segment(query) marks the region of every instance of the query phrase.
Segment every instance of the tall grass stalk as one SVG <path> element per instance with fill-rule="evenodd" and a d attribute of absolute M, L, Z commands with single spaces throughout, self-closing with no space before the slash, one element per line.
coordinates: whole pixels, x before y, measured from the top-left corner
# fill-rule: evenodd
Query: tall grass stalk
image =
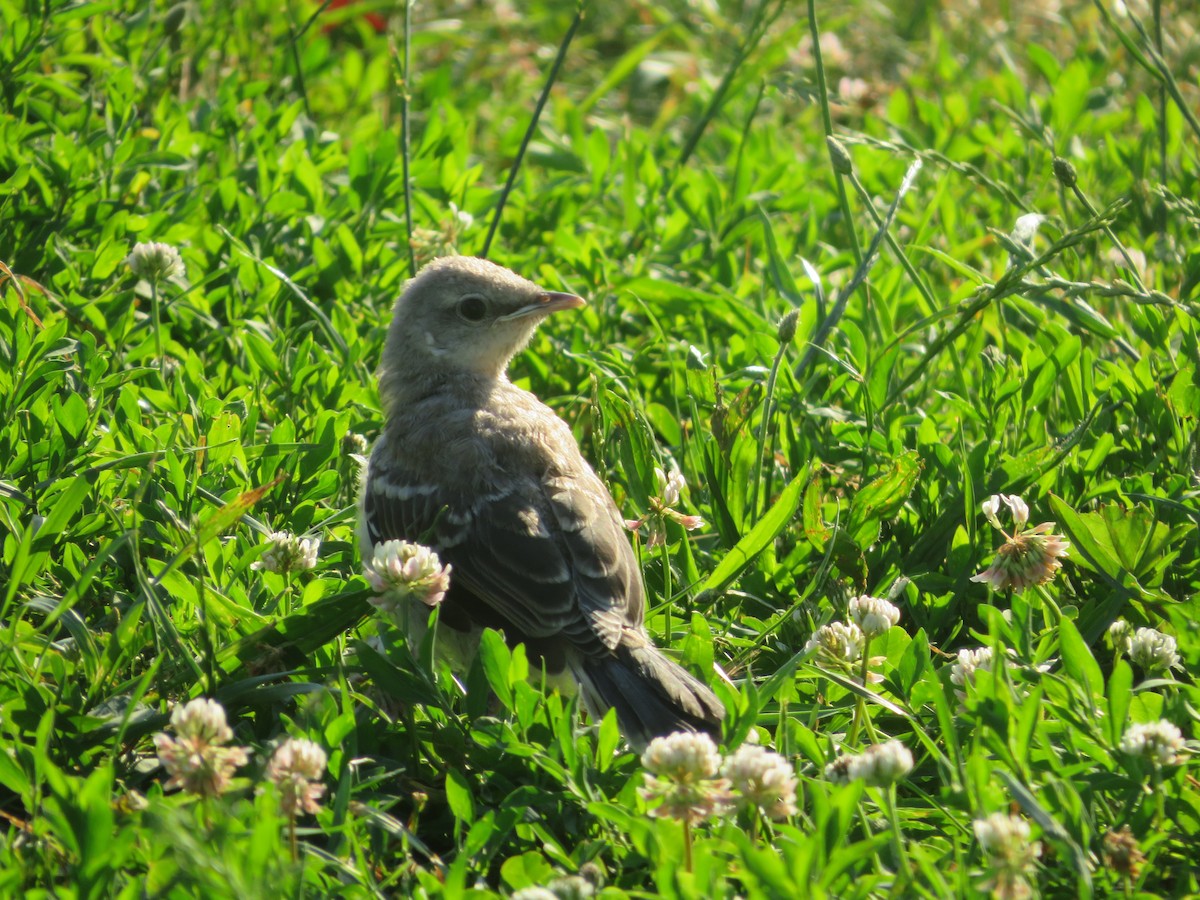
<path fill-rule="evenodd" d="M 511 166 L 507 180 L 497 203 L 480 255 L 483 259 L 488 257 L 492 241 L 498 228 L 508 198 L 514 185 L 530 141 L 536 132 L 541 115 L 551 90 L 557 79 L 569 47 L 583 19 L 587 4 L 586 0 L 580 0 L 570 26 L 559 46 L 557 54 L 540 95 L 516 156 Z"/>

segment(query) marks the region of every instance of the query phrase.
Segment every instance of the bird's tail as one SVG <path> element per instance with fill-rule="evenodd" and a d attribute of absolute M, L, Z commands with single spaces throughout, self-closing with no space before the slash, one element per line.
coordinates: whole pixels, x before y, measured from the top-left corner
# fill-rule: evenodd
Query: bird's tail
<path fill-rule="evenodd" d="M 725 714 L 724 706 L 707 686 L 649 643 L 636 647 L 622 641 L 611 656 L 586 660 L 579 675 L 584 699 L 592 713 L 599 716 L 614 707 L 622 730 L 631 744 L 640 749 L 656 737 L 679 731 L 703 732 L 719 739 L 721 722 Z"/>

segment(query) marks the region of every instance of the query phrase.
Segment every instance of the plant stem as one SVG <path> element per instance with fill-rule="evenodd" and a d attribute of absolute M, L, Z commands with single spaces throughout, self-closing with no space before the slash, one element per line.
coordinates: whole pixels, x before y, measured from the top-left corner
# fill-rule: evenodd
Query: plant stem
<path fill-rule="evenodd" d="M 772 415 L 773 402 L 779 368 L 786 350 L 786 344 L 781 344 L 774 358 L 768 378 L 758 438 L 759 446 L 757 465 L 753 481 L 750 508 L 750 514 L 756 522 L 759 514 L 759 494 L 768 449 L 767 445 Z M 765 499 L 769 503 L 769 491 Z"/>
<path fill-rule="evenodd" d="M 827 82 L 820 45 L 820 35 L 815 0 L 808 0 L 808 17 L 823 129 L 826 138 L 833 137 L 833 126 L 829 103 Z M 826 148 L 834 174 L 840 210 L 849 236 L 852 250 L 857 266 L 861 266 L 863 259 L 862 251 L 852 217 L 847 193 L 842 175 L 833 164 L 832 152 Z M 868 310 L 871 305 L 869 289 L 865 289 L 864 294 Z"/>
<path fill-rule="evenodd" d="M 685 818 L 682 823 L 684 843 L 685 871 L 691 874 L 693 871 L 693 858 L 692 835 L 689 821 Z"/>
<path fill-rule="evenodd" d="M 885 806 L 891 828 L 893 841 L 899 867 L 898 875 L 901 881 L 901 885 L 907 883 L 910 877 L 911 869 L 904 843 L 902 831 L 900 827 L 897 811 L 896 787 L 893 783 L 885 789 Z"/>
<path fill-rule="evenodd" d="M 158 366 L 163 388 L 166 390 L 165 361 L 161 324 L 160 300 L 158 286 L 158 277 L 150 278 L 152 316 L 153 328 Z"/>
<path fill-rule="evenodd" d="M 665 638 L 669 643 L 671 639 L 671 616 L 672 594 L 671 562 L 667 541 L 665 535 L 661 547 L 663 571 L 663 597 L 665 621 Z M 662 526 L 665 530 L 667 522 L 663 521 Z"/>
<path fill-rule="evenodd" d="M 1048 631 L 1058 627 L 1061 623 L 1062 619 L 1062 613 L 1060 608 L 1043 585 L 1035 585 L 1035 589 L 1043 603 L 1043 613 L 1045 617 L 1045 626 Z"/>
<path fill-rule="evenodd" d="M 415 276 L 417 271 L 415 252 L 413 241 L 412 193 L 410 174 L 411 135 L 410 126 L 410 99 L 411 17 L 411 0 L 404 0 L 404 37 L 400 100 L 401 104 L 402 170 L 404 186 L 406 235 L 411 276 Z"/>
<path fill-rule="evenodd" d="M 494 212 L 480 256 L 486 259 L 492 242 L 498 227 L 508 197 L 511 192 L 529 143 L 536 130 L 542 112 L 551 89 L 557 78 L 569 46 L 583 18 L 586 2 L 580 2 L 571 25 L 563 40 L 537 103 L 532 117 L 510 170 L 509 175 Z"/>

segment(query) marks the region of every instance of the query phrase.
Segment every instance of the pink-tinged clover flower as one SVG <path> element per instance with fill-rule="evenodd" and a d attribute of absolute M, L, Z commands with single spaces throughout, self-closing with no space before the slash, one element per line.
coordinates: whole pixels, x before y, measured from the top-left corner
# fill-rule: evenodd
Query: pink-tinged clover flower
<path fill-rule="evenodd" d="M 374 546 L 372 557 L 364 561 L 364 575 L 378 596 L 371 598 L 370 602 L 382 611 L 394 616 L 403 616 L 409 602 L 415 600 L 431 608 L 437 606 L 443 599 L 450 586 L 451 565 L 442 565 L 436 552 L 425 546 L 400 540 L 390 540 Z"/>
<path fill-rule="evenodd" d="M 1027 530 L 1029 511 L 1024 501 L 1015 495 L 993 495 L 983 502 L 982 509 L 989 522 L 1007 538 L 990 566 L 984 571 L 972 577 L 971 581 L 987 583 L 993 590 L 1000 591 L 1008 589 L 1019 591 L 1051 580 L 1062 564 L 1060 560 L 1068 555 L 1069 544 L 1061 535 L 1053 534 L 1054 522 L 1046 522 Z M 1009 508 L 1013 521 L 1013 530 L 1009 534 L 1001 524 L 998 515 L 1002 501 Z"/>
<path fill-rule="evenodd" d="M 173 711 L 170 724 L 176 735 L 172 737 L 164 733 L 155 734 L 153 739 L 160 761 L 170 776 L 166 784 L 167 789 L 178 787 L 204 797 L 216 796 L 227 791 L 235 770 L 249 761 L 247 747 L 225 746 L 233 737 L 232 730 L 228 727 L 224 708 L 212 699 L 200 698 L 181 706 L 177 705 Z"/>
<path fill-rule="evenodd" d="M 327 789 L 319 782 L 325 772 L 327 760 L 325 751 L 312 740 L 288 738 L 275 751 L 266 767 L 265 778 L 276 785 L 279 792 L 281 809 L 286 816 L 293 819 L 302 812 L 315 813 L 320 810 L 320 799 Z"/>
<path fill-rule="evenodd" d="M 665 522 L 670 519 L 688 531 L 693 531 L 705 525 L 701 516 L 684 514 L 675 509 L 686 490 L 686 481 L 678 469 L 672 468 L 669 473 L 657 467 L 654 471 L 658 494 L 649 500 L 650 511 L 638 519 L 625 520 L 626 527 L 638 534 L 645 529 L 647 547 L 652 548 L 663 545 L 666 538 Z"/>

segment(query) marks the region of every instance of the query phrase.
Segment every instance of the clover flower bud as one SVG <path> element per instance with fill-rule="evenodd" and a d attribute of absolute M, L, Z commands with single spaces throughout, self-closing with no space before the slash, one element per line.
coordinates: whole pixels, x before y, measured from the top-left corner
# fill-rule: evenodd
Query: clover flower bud
<path fill-rule="evenodd" d="M 805 651 L 815 651 L 829 660 L 842 664 L 853 663 L 861 657 L 865 640 L 865 636 L 859 626 L 853 623 L 848 624 L 834 621 L 817 629 L 805 645 Z"/>
<path fill-rule="evenodd" d="M 280 531 L 269 534 L 267 548 L 259 559 L 251 564 L 251 568 L 284 574 L 312 569 L 316 566 L 321 540 L 314 538 L 301 538 L 287 531 Z"/>
<path fill-rule="evenodd" d="M 1132 648 L 1133 626 L 1127 621 L 1122 618 L 1118 618 L 1108 627 L 1107 634 L 1115 652 L 1119 654 L 1128 654 Z"/>
<path fill-rule="evenodd" d="M 868 640 L 886 633 L 892 626 L 897 624 L 900 618 L 900 610 L 888 600 L 863 595 L 850 600 L 849 607 L 850 617 Z"/>
<path fill-rule="evenodd" d="M 185 269 L 177 249 L 169 244 L 157 242 L 143 242 L 135 244 L 126 261 L 135 276 L 151 281 L 163 280 L 184 274 Z"/>
<path fill-rule="evenodd" d="M 1075 188 L 1077 181 L 1077 175 L 1074 165 L 1064 158 L 1057 156 L 1053 158 L 1052 167 L 1053 173 L 1060 184 L 1069 189 Z"/>

